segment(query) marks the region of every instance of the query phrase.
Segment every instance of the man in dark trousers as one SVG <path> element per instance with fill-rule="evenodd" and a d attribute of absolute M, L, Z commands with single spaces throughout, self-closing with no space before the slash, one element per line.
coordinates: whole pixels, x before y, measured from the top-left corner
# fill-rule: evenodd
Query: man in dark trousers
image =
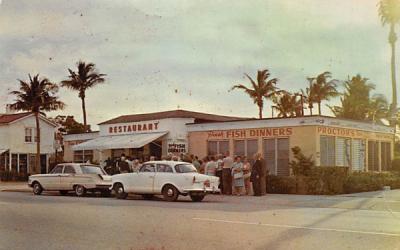
<path fill-rule="evenodd" d="M 258 196 L 265 195 L 266 193 L 266 175 L 267 171 L 266 167 L 265 162 L 262 158 L 260 153 L 258 153 L 254 156 L 255 160 L 252 170 L 250 178 L 250 182 L 251 181 L 253 186 L 254 196 Z"/>
<path fill-rule="evenodd" d="M 229 151 L 228 151 L 222 161 L 223 161 L 222 166 L 222 183 L 223 181 L 222 189 L 222 193 L 227 195 L 231 195 L 232 193 L 232 177 L 231 170 L 232 172 L 233 159 L 230 155 Z"/>

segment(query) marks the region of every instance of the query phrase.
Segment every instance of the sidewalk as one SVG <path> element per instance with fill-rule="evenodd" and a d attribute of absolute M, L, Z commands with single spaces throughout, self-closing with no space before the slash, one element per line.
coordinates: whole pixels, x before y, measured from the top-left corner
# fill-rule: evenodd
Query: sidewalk
<path fill-rule="evenodd" d="M 1 182 L 0 180 L 0 192 L 4 192 L 2 191 L 9 192 L 32 192 L 32 189 L 29 187 L 28 186 L 27 182 Z"/>

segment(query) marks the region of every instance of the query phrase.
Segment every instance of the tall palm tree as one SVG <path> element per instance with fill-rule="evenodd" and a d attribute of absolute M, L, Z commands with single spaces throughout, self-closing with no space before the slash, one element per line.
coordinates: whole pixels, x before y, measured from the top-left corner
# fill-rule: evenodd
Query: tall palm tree
<path fill-rule="evenodd" d="M 302 114 L 302 108 L 303 108 L 301 100 L 301 99 L 296 98 L 299 97 L 295 95 L 285 91 L 273 97 L 272 100 L 275 104 L 275 108 L 278 112 L 278 117 L 292 117 L 301 116 Z"/>
<path fill-rule="evenodd" d="M 61 86 L 79 92 L 79 97 L 82 103 L 83 121 L 86 130 L 88 130 L 86 112 L 86 103 L 85 105 L 86 90 L 90 88 L 94 87 L 98 84 L 105 82 L 104 76 L 107 74 L 101 74 L 97 72 L 95 68 L 95 64 L 91 63 L 86 63 L 80 60 L 77 64 L 78 71 L 76 72 L 68 68 L 69 73 L 68 80 L 61 81 Z"/>
<path fill-rule="evenodd" d="M 64 103 L 60 101 L 56 95 L 58 91 L 58 86 L 50 81 L 44 77 L 39 79 L 39 75 L 35 75 L 33 78 L 29 74 L 29 82 L 19 80 L 20 85 L 19 90 L 13 91 L 9 93 L 15 96 L 16 98 L 15 102 L 11 104 L 11 108 L 17 110 L 21 110 L 31 112 L 34 114 L 36 122 L 36 151 L 35 168 L 37 172 L 40 168 L 40 144 L 41 140 L 40 131 L 40 125 L 39 118 L 40 114 L 46 111 L 54 111 L 59 109 L 63 109 Z"/>
<path fill-rule="evenodd" d="M 257 72 L 257 83 L 247 74 L 245 72 L 245 76 L 250 80 L 252 86 L 249 88 L 242 84 L 234 85 L 231 89 L 241 89 L 250 96 L 250 97 L 258 107 L 259 111 L 259 119 L 262 119 L 263 115 L 264 98 L 268 100 L 272 98 L 276 94 L 278 93 L 278 89 L 276 86 L 278 79 L 274 78 L 267 80 L 269 78 L 270 74 L 268 69 Z"/>
<path fill-rule="evenodd" d="M 318 114 L 321 115 L 321 104 L 323 100 L 329 100 L 333 97 L 335 97 L 339 95 L 339 93 L 336 88 L 337 88 L 337 80 L 333 79 L 329 80 L 331 77 L 331 73 L 329 72 L 323 72 L 316 77 L 314 78 L 309 78 L 311 82 L 310 93 L 312 97 L 312 98 L 318 105 Z"/>
<path fill-rule="evenodd" d="M 400 0 L 381 0 L 378 4 L 378 13 L 381 18 L 382 25 L 389 24 L 390 28 L 388 40 L 391 47 L 391 70 L 392 90 L 392 94 L 391 115 L 391 122 L 393 126 L 394 120 L 396 116 L 397 108 L 397 87 L 396 83 L 395 62 L 395 44 L 397 40 L 397 36 L 395 32 L 395 25 L 400 23 Z"/>
<path fill-rule="evenodd" d="M 316 97 L 315 99 L 314 89 L 312 88 L 312 84 L 314 80 L 314 78 L 307 78 L 307 79 L 309 82 L 309 88 L 308 86 L 305 90 L 301 89 L 301 92 L 304 97 L 305 101 L 308 105 L 308 108 L 310 112 L 310 115 L 314 114 L 313 113 L 313 109 L 314 105 L 312 104 L 316 103 Z"/>
<path fill-rule="evenodd" d="M 389 113 L 388 104 L 387 100 L 385 96 L 381 94 L 374 94 L 370 100 L 367 110 L 367 119 L 373 121 L 374 123 L 377 119 L 384 118 L 389 118 Z"/>

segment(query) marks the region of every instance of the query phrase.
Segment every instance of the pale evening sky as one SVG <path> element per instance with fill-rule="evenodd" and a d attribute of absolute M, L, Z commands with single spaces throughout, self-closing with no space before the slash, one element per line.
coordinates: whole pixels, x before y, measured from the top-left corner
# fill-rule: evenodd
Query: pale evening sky
<path fill-rule="evenodd" d="M 14 99 L 7 93 L 19 87 L 16 79 L 26 80 L 28 73 L 34 74 L 39 73 L 57 83 L 67 77 L 67 68 L 75 68 L 75 64 L 79 59 L 95 63 L 100 72 L 107 74 L 106 83 L 87 92 L 88 122 L 93 125 L 120 115 L 171 110 L 176 108 L 227 115 L 257 117 L 257 108 L 245 94 L 239 91 L 227 92 L 234 83 L 249 83 L 243 76 L 245 72 L 254 77 L 258 69 L 268 68 L 274 77 L 279 78 L 278 86 L 284 89 L 296 91 L 307 86 L 306 78 L 328 70 L 337 79 L 343 80 L 358 73 L 370 79 L 376 86 L 376 92 L 385 94 L 390 102 L 390 50 L 387 40 L 389 27 L 382 27 L 377 12 L 377 0 L 298 0 L 294 1 L 272 0 L 213 1 L 99 0 L 73 0 L 69 1 L 53 0 L 2 0 L 0 7 L 0 46 L 2 54 L 0 58 L 0 109 Z M 74 115 L 78 121 L 82 121 L 80 103 L 76 93 L 62 88 L 59 94 L 62 100 L 68 105 L 65 110 L 57 113 Z M 271 103 L 267 102 L 264 109 L 265 116 L 271 116 Z M 331 114 L 325 107 L 324 114 Z"/>

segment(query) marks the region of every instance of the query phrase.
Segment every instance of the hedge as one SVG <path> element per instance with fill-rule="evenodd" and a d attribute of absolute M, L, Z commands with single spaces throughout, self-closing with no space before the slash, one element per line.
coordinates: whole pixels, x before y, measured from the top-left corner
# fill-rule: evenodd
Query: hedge
<path fill-rule="evenodd" d="M 311 194 L 328 195 L 350 193 L 363 192 L 381 190 L 385 186 L 389 186 L 393 189 L 397 189 L 400 188 L 400 173 L 392 172 L 383 173 L 363 172 L 349 172 L 348 168 L 344 167 L 314 167 L 311 171 L 309 176 L 267 176 L 267 192 L 270 193 L 293 194 Z"/>

